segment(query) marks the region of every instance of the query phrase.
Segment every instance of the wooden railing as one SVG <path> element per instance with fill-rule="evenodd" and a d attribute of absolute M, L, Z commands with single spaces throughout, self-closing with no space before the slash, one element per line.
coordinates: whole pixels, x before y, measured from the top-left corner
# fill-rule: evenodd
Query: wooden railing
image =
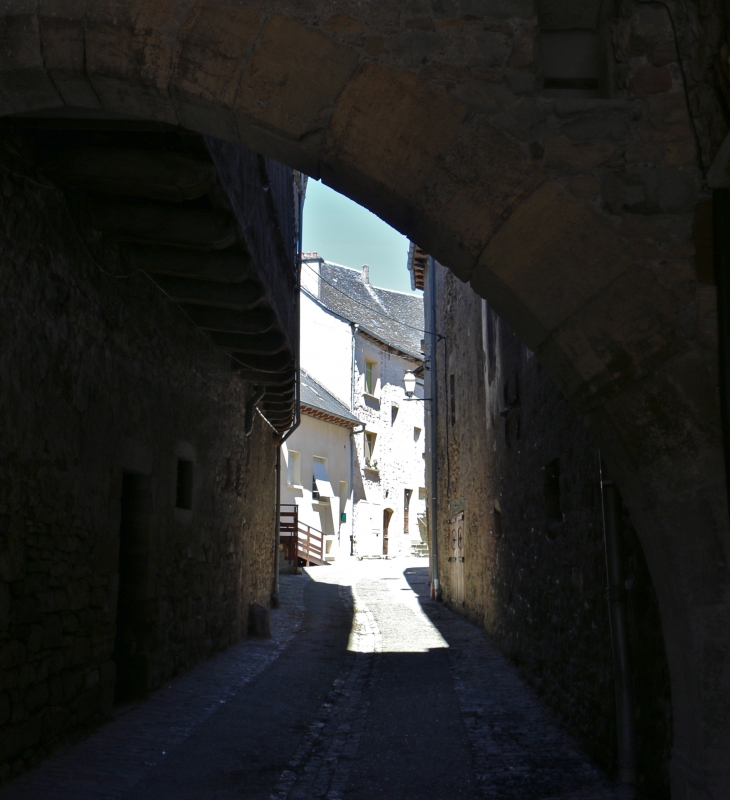
<path fill-rule="evenodd" d="M 306 566 L 324 563 L 324 536 L 321 531 L 300 521 L 298 517 L 298 507 L 294 505 L 280 505 L 280 541 L 283 546 L 285 560 L 295 561 L 299 558 L 304 560 Z"/>

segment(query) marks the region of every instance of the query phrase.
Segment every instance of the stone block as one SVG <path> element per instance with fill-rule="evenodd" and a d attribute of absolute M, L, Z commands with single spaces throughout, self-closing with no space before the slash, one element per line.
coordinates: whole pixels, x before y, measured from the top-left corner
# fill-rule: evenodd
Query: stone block
<path fill-rule="evenodd" d="M 573 143 L 567 136 L 559 136 L 549 139 L 545 142 L 544 163 L 546 167 L 576 171 L 581 170 L 589 170 L 601 166 L 607 162 L 615 152 L 616 147 L 613 143 L 605 141 Z"/>
<path fill-rule="evenodd" d="M 536 24 L 532 20 L 516 24 L 512 41 L 512 51 L 510 55 L 508 66 L 513 69 L 524 69 L 532 66 L 536 59 L 537 45 L 537 38 L 539 34 L 539 30 Z"/>
<path fill-rule="evenodd" d="M 26 709 L 30 712 L 34 712 L 46 704 L 50 695 L 48 685 L 45 681 L 33 684 L 27 691 L 24 700 Z"/>
<path fill-rule="evenodd" d="M 22 0 L 11 9 L 7 9 L 0 20 L 0 95 L 2 99 L 4 114 L 18 113 L 41 108 L 52 108 L 61 106 L 63 102 L 44 67 L 44 60 L 41 47 L 40 22 L 35 4 L 26 0 Z"/>
<path fill-rule="evenodd" d="M 439 258 L 450 265 L 457 274 L 465 278 L 468 274 L 467 269 L 508 215 L 542 183 L 544 177 L 534 161 L 525 157 L 517 146 L 492 125 L 486 117 L 476 114 L 462 129 L 451 146 L 446 150 L 422 191 L 419 204 L 426 218 L 436 222 L 443 233 L 450 235 L 452 243 L 428 241 L 434 239 L 435 224 L 430 231 L 427 224 L 417 232 L 418 238 L 432 252 L 439 252 Z"/>
<path fill-rule="evenodd" d="M 414 74 L 394 71 L 369 62 L 361 65 L 338 99 L 328 134 L 327 162 L 338 164 L 341 170 L 351 170 L 375 184 L 395 193 L 396 197 L 415 197 L 432 171 L 439 156 L 452 143 L 467 113 L 467 107 L 449 96 L 446 92 L 428 84 Z"/>
<path fill-rule="evenodd" d="M 26 548 L 24 540 L 24 530 L 15 530 L 16 526 L 12 526 L 11 528 L 3 538 L 2 547 L 0 551 L 0 580 L 10 583 L 17 581 L 24 574 L 26 559 Z"/>
<path fill-rule="evenodd" d="M 651 61 L 652 65 L 656 67 L 663 67 L 678 61 L 678 56 L 675 43 L 672 39 L 668 41 L 660 42 L 656 44 L 652 52 Z"/>
<path fill-rule="evenodd" d="M 560 126 L 561 133 L 575 141 L 589 141 L 600 140 L 623 141 L 631 137 L 631 109 L 619 110 L 599 108 L 593 111 L 583 113 L 567 119 Z"/>
<path fill-rule="evenodd" d="M 678 301 L 671 291 L 661 286 L 649 269 L 634 268 L 626 271 L 611 284 L 598 293 L 576 314 L 553 333 L 552 340 L 562 350 L 581 377 L 582 385 L 571 387 L 571 397 L 582 407 L 614 395 L 652 373 L 656 365 L 674 357 L 682 347 L 674 322 L 678 311 Z"/>
<path fill-rule="evenodd" d="M 88 607 L 90 596 L 88 582 L 81 580 L 69 581 L 67 588 L 67 592 L 69 603 L 69 610 L 76 611 Z"/>
<path fill-rule="evenodd" d="M 31 625 L 28 637 L 28 643 L 27 647 L 29 652 L 36 652 L 40 650 L 43 642 L 43 627 L 40 625 Z"/>
<path fill-rule="evenodd" d="M 243 67 L 250 53 L 261 23 L 261 12 L 248 6 L 240 7 L 221 3 L 211 4 L 195 3 L 181 30 L 180 41 L 173 69 L 171 89 L 180 110 L 181 123 L 194 130 L 202 130 L 233 142 L 238 139 L 233 107 Z"/>
<path fill-rule="evenodd" d="M 85 70 L 84 13 L 84 5 L 76 0 L 47 0 L 39 5 L 39 16 L 42 35 L 43 58 L 46 69 L 65 105 L 82 108 L 100 108 L 100 104 Z"/>
<path fill-rule="evenodd" d="M 589 175 L 575 176 L 569 183 L 568 187 L 571 192 L 578 197 L 585 198 L 591 198 L 596 196 L 601 190 L 601 184 L 597 179 Z"/>
<path fill-rule="evenodd" d="M 87 12 L 85 34 L 86 72 L 103 107 L 108 110 L 145 119 L 177 124 L 178 120 L 169 89 L 177 32 L 183 20 L 184 9 L 172 0 L 164 0 L 151 6 L 141 0 L 134 0 L 130 3 L 95 6 Z"/>
<path fill-rule="evenodd" d="M 665 67 L 656 67 L 652 65 L 644 65 L 637 70 L 633 75 L 629 83 L 630 90 L 634 96 L 639 97 L 667 92 L 672 88 L 672 75 L 670 70 Z"/>
<path fill-rule="evenodd" d="M 523 203 L 502 226 L 484 250 L 470 280 L 476 289 L 488 296 L 492 280 L 496 279 L 500 285 L 502 309 L 495 303 L 495 308 L 519 333 L 529 348 L 535 350 L 546 336 L 628 268 L 632 259 L 611 226 L 596 213 L 560 187 L 546 182 Z"/>
<path fill-rule="evenodd" d="M 0 647 L 0 672 L 5 672 L 21 664 L 25 661 L 27 651 L 25 646 L 19 640 L 11 640 Z"/>
<path fill-rule="evenodd" d="M 643 189 L 643 200 L 627 206 L 635 213 L 652 214 L 667 214 L 688 213 L 693 210 L 699 187 L 699 176 L 695 170 L 682 170 L 662 168 L 640 168 L 627 171 L 625 181 L 641 185 Z"/>
<path fill-rule="evenodd" d="M 71 665 L 80 665 L 87 664 L 90 658 L 91 646 L 90 640 L 86 637 L 79 635 L 74 636 L 71 660 Z"/>
<path fill-rule="evenodd" d="M 236 114 L 273 130 L 284 136 L 296 140 L 327 125 L 337 98 L 357 67 L 358 56 L 356 52 L 333 41 L 323 34 L 279 15 L 273 15 L 264 26 L 239 85 L 235 106 Z"/>

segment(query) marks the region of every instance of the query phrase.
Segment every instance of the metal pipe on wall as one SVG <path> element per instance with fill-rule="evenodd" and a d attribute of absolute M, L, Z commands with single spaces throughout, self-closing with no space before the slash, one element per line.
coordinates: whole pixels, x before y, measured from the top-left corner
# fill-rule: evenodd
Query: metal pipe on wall
<path fill-rule="evenodd" d="M 350 556 L 354 556 L 354 508 L 355 504 L 354 485 L 354 475 L 355 429 L 352 429 L 350 436 L 350 514 L 351 518 L 350 523 Z M 351 374 L 351 411 L 354 415 L 355 407 L 355 377 L 356 355 L 356 338 L 359 328 L 359 324 L 352 324 L 351 328 L 352 333 Z"/>
<path fill-rule="evenodd" d="M 436 330 L 436 300 L 435 277 L 435 260 L 429 256 L 428 266 L 429 276 L 429 292 L 430 296 L 428 325 L 430 346 L 430 414 L 431 451 L 430 455 L 431 469 L 431 512 L 430 516 L 431 528 L 431 540 L 430 544 L 432 585 L 431 592 L 432 597 L 440 602 L 443 598 L 439 579 L 438 530 L 437 467 L 437 407 L 436 352 L 437 339 Z"/>
<path fill-rule="evenodd" d="M 275 478 L 276 482 L 275 497 L 275 506 L 276 510 L 275 519 L 274 563 L 274 579 L 271 600 L 271 604 L 272 608 L 279 608 L 279 581 L 280 559 L 280 500 L 281 464 L 281 444 L 276 449 Z"/>
<path fill-rule="evenodd" d="M 615 680 L 615 698 L 619 777 L 619 788 L 616 796 L 622 800 L 633 800 L 636 795 L 636 748 L 634 718 L 634 705 L 629 648 L 629 638 L 625 580 L 622 557 L 621 538 L 621 500 L 617 489 L 608 475 L 605 465 L 601 459 L 600 466 L 606 560 L 608 583 L 608 598 Z"/>

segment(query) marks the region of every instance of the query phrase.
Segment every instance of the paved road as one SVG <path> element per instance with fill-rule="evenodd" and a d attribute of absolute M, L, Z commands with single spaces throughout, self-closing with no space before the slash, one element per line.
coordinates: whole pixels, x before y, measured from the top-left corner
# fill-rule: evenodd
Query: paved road
<path fill-rule="evenodd" d="M 299 800 L 322 798 L 332 800 L 457 800 L 471 798 L 523 800 L 608 800 L 614 796 L 612 788 L 553 723 L 480 629 L 428 599 L 427 571 L 421 559 L 398 559 L 310 569 L 307 576 L 282 578 L 282 607 L 272 614 L 272 641 L 243 641 L 159 691 L 77 745 L 61 751 L 34 772 L 0 790 L 0 800 Z"/>

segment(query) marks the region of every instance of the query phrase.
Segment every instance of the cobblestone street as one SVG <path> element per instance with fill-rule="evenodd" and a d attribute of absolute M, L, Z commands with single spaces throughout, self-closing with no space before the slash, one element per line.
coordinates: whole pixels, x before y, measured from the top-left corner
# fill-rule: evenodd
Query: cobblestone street
<path fill-rule="evenodd" d="M 272 639 L 243 641 L 174 681 L 142 703 L 120 710 L 114 720 L 76 745 L 60 751 L 38 769 L 0 790 L 0 800 L 184 799 L 273 798 L 421 799 L 482 798 L 609 800 L 614 791 L 552 721 L 481 630 L 428 598 L 427 564 L 421 559 L 401 559 L 312 568 L 303 576 L 282 576 L 282 608 L 272 613 Z"/>

